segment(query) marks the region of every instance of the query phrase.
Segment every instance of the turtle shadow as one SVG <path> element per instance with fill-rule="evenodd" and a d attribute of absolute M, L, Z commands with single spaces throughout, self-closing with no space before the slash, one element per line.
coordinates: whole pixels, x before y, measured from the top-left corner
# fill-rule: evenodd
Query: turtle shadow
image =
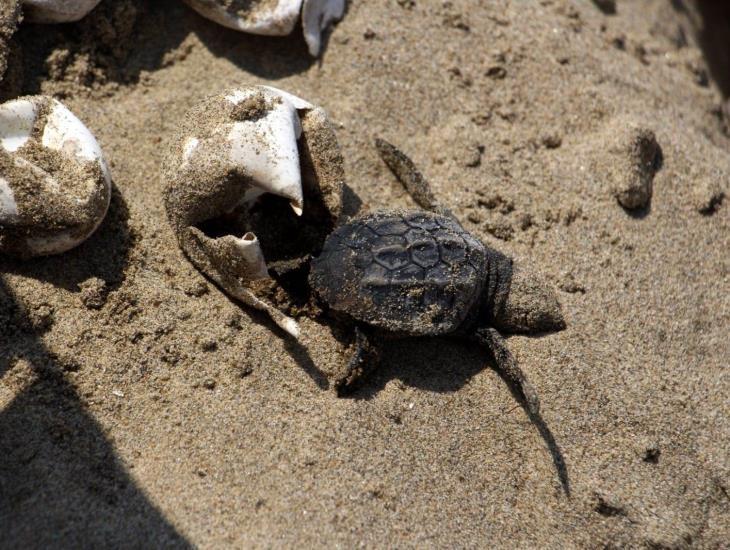
<path fill-rule="evenodd" d="M 243 314 L 249 317 L 252 323 L 266 327 L 274 336 L 282 341 L 285 349 L 289 355 L 295 362 L 311 379 L 321 390 L 328 390 L 330 386 L 329 380 L 327 376 L 322 370 L 317 367 L 308 350 L 304 345 L 276 324 L 269 315 L 268 313 L 244 305 L 229 296 L 222 290 L 220 290 Z M 208 279 L 213 285 L 215 283 Z"/>
<path fill-rule="evenodd" d="M 318 368 L 313 360 L 306 347 L 294 338 L 287 335 L 282 335 L 284 339 L 284 344 L 285 348 L 289 354 L 294 360 L 305 372 L 321 390 L 328 390 L 330 386 L 328 378 L 325 373 Z M 284 331 L 276 327 L 279 331 L 284 332 Z"/>
<path fill-rule="evenodd" d="M 0 256 L 0 273 L 10 273 L 48 282 L 56 286 L 72 292 L 80 292 L 79 284 L 93 277 L 103 280 L 107 291 L 116 290 L 124 280 L 124 271 L 128 263 L 130 249 L 133 243 L 133 237 L 128 223 L 129 217 L 129 209 L 121 192 L 113 185 L 110 206 L 106 216 L 97 230 L 85 241 L 77 247 L 62 254 L 21 260 Z"/>
<path fill-rule="evenodd" d="M 641 220 L 649 216 L 651 212 L 651 206 L 650 202 L 647 206 L 635 209 L 631 209 L 623 208 L 626 215 L 633 219 L 637 220 Z"/>
<path fill-rule="evenodd" d="M 408 386 L 436 393 L 452 393 L 460 390 L 476 375 L 487 367 L 484 352 L 478 348 L 467 343 L 446 338 L 431 338 L 423 337 L 385 342 L 382 348 L 381 364 L 358 394 L 368 399 L 373 398 L 391 379 L 398 379 Z"/>
<path fill-rule="evenodd" d="M 570 479 L 563 453 L 548 425 L 540 413 L 534 414 L 530 412 L 522 396 L 519 388 L 514 387 L 495 364 L 492 358 L 481 349 L 467 342 L 458 340 L 433 338 L 410 338 L 388 342 L 383 346 L 381 365 L 350 398 L 361 400 L 372 400 L 392 379 L 398 379 L 408 386 L 437 393 L 450 393 L 460 390 L 477 374 L 488 368 L 492 368 L 505 383 L 514 397 L 537 430 L 547 447 L 563 491 L 569 497 L 571 493 Z M 537 338 L 546 336 L 546 333 L 532 336 Z"/>
<path fill-rule="evenodd" d="M 345 184 L 343 185 L 342 214 L 343 220 L 357 216 L 360 212 L 363 204 L 362 200 L 349 185 Z"/>
<path fill-rule="evenodd" d="M 730 7 L 727 3 L 710 0 L 701 0 L 696 3 L 696 7 L 702 20 L 702 24 L 699 33 L 699 43 L 712 78 L 719 88 L 722 94 L 726 99 L 730 94 L 730 78 L 728 69 L 730 68 L 730 54 L 728 46 L 728 32 L 730 32 Z M 675 1 L 675 9 L 686 12 L 688 10 L 682 4 Z"/>
<path fill-rule="evenodd" d="M 45 347 L 39 333 L 27 329 L 27 320 L 11 291 L 0 278 L 0 379 L 5 395 L 12 395 L 0 408 L 0 522 L 3 533 L 1 546 L 11 548 L 149 546 L 171 548 L 192 548 L 192 544 L 172 526 L 131 477 L 102 428 L 92 416 L 69 378 L 78 366 L 56 356 Z"/>

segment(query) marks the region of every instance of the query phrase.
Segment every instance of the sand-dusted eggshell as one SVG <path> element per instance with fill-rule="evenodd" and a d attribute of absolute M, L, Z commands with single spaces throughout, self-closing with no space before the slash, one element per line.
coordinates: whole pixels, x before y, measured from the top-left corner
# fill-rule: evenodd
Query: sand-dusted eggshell
<path fill-rule="evenodd" d="M 83 123 L 61 103 L 47 96 L 29 96 L 0 104 L 0 253 L 23 257 L 41 256 L 62 253 L 78 245 L 91 235 L 104 218 L 110 202 L 111 192 L 111 178 L 99 144 Z"/>
<path fill-rule="evenodd" d="M 300 15 L 302 0 L 182 0 L 203 16 L 219 24 L 229 28 L 254 34 L 273 36 L 284 36 L 290 34 L 294 28 Z"/>
<path fill-rule="evenodd" d="M 249 305 L 267 311 L 278 324 L 293 335 L 298 335 L 297 323 L 252 289 L 251 282 L 270 279 L 265 250 L 288 262 L 302 261 L 316 250 L 292 249 L 291 242 L 301 241 L 304 247 L 322 245 L 327 231 L 333 227 L 341 211 L 344 175 L 343 162 L 334 132 L 323 110 L 289 93 L 265 85 L 231 89 L 203 100 L 185 116 L 164 162 L 163 177 L 166 182 L 165 201 L 168 216 L 182 249 L 193 264 L 231 296 Z M 266 211 L 259 203 L 271 195 L 285 199 L 291 209 Z"/>
<path fill-rule="evenodd" d="M 315 57 L 319 55 L 321 47 L 321 33 L 332 23 L 342 18 L 345 10 L 345 0 L 182 0 L 203 16 L 219 24 L 235 30 L 261 35 L 276 36 L 287 36 L 293 31 L 301 15 L 304 34 L 310 54 Z"/>
<path fill-rule="evenodd" d="M 84 17 L 99 4 L 101 0 L 23 0 L 23 9 L 25 20 L 29 22 L 38 23 L 60 23 L 77 21 Z"/>

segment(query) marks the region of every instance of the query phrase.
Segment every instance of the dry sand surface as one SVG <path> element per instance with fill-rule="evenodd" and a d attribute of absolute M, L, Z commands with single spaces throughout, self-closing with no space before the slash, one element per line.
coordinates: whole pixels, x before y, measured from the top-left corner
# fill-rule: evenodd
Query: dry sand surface
<path fill-rule="evenodd" d="M 286 38 L 259 38 L 226 30 L 200 17 L 178 0 L 106 0 L 79 24 L 56 26 L 21 24 L 14 36 L 2 97 L 42 92 L 59 98 L 94 131 L 112 168 L 115 190 L 108 218 L 82 247 L 61 256 L 24 262 L 0 258 L 0 547 L 282 547 L 289 546 L 726 548 L 730 537 L 730 283 L 730 206 L 721 200 L 730 183 L 730 149 L 720 91 L 695 40 L 704 13 L 686 2 L 619 0 L 616 15 L 605 14 L 589 0 L 353 0 L 318 61 L 309 58 L 300 32 Z M 168 142 L 188 109 L 205 97 L 238 83 L 275 85 L 325 108 L 334 122 L 346 162 L 349 211 L 414 206 L 374 152 L 373 136 L 382 136 L 408 152 L 431 181 L 436 195 L 483 241 L 539 269 L 559 291 L 568 329 L 539 337 L 510 336 L 509 345 L 541 397 L 543 424 L 532 422 L 483 352 L 469 345 L 429 339 L 388 343 L 380 371 L 352 398 L 336 398 L 331 381 L 349 355 L 330 327 L 303 319 L 303 345 L 295 344 L 265 316 L 236 305 L 186 261 L 165 218 L 160 167 Z M 629 213 L 613 196 L 617 187 L 654 175 L 650 206 Z M 656 148 L 648 174 L 636 173 L 635 155 Z M 0 64 L 10 26 L 0 24 Z"/>

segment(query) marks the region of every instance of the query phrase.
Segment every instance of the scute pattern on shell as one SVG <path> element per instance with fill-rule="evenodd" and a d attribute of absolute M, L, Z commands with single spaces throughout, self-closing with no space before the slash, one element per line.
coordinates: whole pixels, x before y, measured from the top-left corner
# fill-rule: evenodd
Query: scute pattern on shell
<path fill-rule="evenodd" d="M 454 331 L 463 323 L 480 298 L 486 279 L 487 256 L 484 246 L 466 231 L 454 219 L 421 211 L 408 213 L 375 213 L 355 220 L 339 228 L 328 237 L 321 255 L 313 261 L 310 279 L 314 288 L 332 309 L 345 313 L 357 320 L 391 331 L 420 335 L 446 334 Z"/>

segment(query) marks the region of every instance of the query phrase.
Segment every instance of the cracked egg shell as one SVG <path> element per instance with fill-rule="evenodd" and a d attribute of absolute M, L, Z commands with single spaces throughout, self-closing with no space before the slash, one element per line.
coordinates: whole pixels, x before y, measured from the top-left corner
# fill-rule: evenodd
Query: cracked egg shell
<path fill-rule="evenodd" d="M 294 29 L 301 14 L 304 35 L 310 54 L 315 57 L 319 55 L 321 44 L 321 32 L 344 15 L 346 0 L 182 0 L 201 15 L 219 24 L 232 29 L 259 35 L 278 36 L 288 36 Z"/>
<path fill-rule="evenodd" d="M 111 196 L 111 178 L 100 147 L 94 137 L 82 122 L 61 103 L 47 96 L 29 96 L 0 104 L 0 253 L 24 258 L 62 253 L 80 244 L 94 232 L 106 215 Z"/>
<path fill-rule="evenodd" d="M 26 21 L 34 23 L 61 23 L 78 21 L 84 17 L 99 4 L 101 0 L 22 0 L 23 10 Z"/>
<path fill-rule="evenodd" d="M 193 264 L 232 297 L 266 312 L 289 333 L 298 335 L 297 323 L 254 289 L 253 282 L 270 279 L 269 270 L 275 265 L 299 265 L 318 252 L 340 215 L 344 177 L 343 161 L 334 132 L 323 110 L 289 93 L 268 86 L 251 86 L 231 89 L 202 101 L 185 116 L 164 163 L 165 203 L 168 217 L 182 249 Z"/>

